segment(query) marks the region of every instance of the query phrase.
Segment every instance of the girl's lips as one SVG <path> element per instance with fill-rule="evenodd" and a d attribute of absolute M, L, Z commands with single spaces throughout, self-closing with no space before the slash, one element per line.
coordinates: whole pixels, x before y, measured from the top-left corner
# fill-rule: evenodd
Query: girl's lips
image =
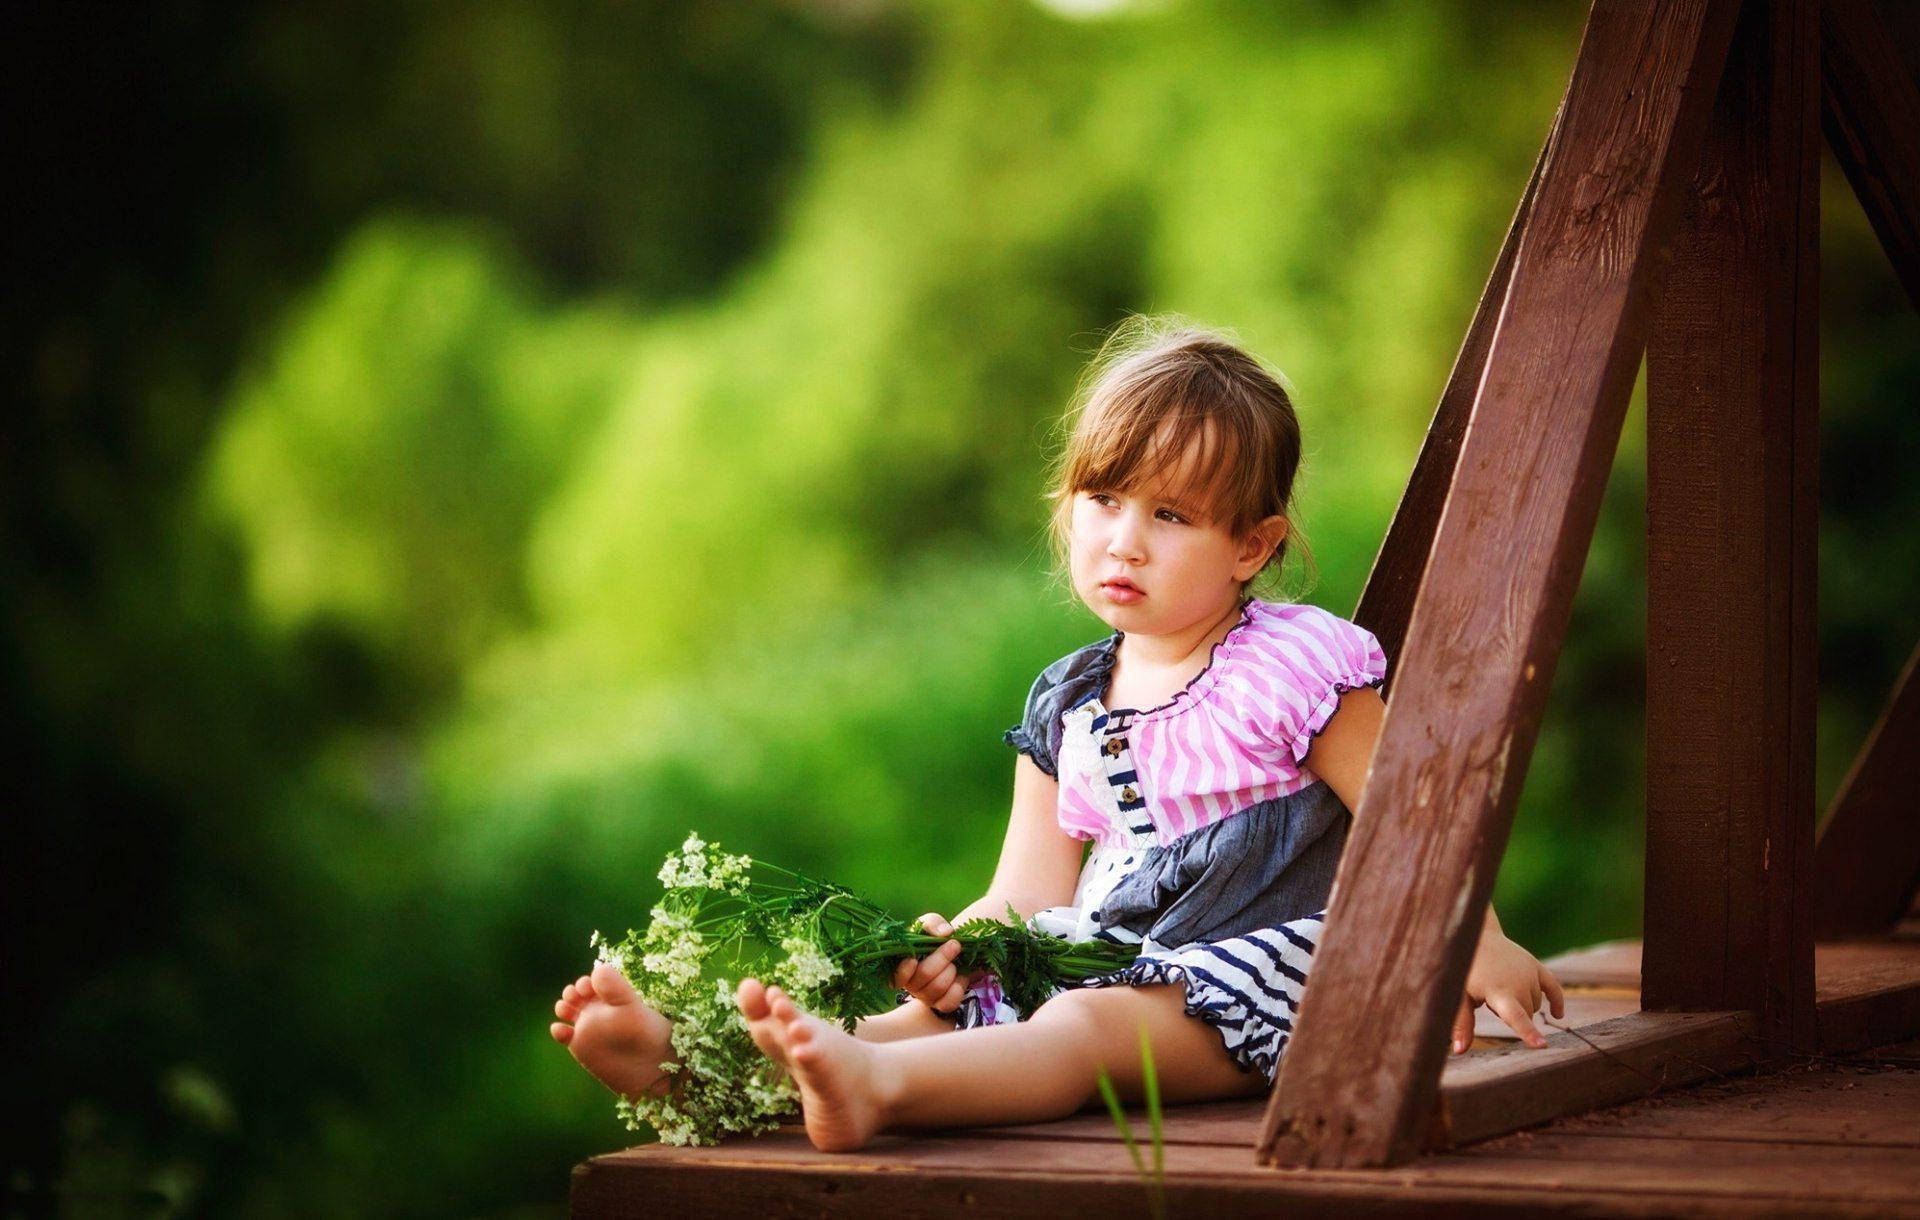
<path fill-rule="evenodd" d="M 1128 582 L 1102 582 L 1101 590 L 1109 600 L 1123 604 L 1136 602 L 1145 596 L 1143 591 Z"/>

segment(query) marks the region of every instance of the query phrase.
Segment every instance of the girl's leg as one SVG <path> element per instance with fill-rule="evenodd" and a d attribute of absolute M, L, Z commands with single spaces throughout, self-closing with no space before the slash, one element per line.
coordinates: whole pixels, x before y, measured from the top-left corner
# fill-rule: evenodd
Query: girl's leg
<path fill-rule="evenodd" d="M 956 1026 L 935 1014 L 931 1009 L 917 1000 L 910 1000 L 891 1011 L 858 1019 L 853 1036 L 867 1042 L 889 1042 L 947 1033 L 959 1032 Z"/>
<path fill-rule="evenodd" d="M 1100 1100 L 1095 1077 L 1103 1065 L 1122 1099 L 1136 1102 L 1145 1096 L 1139 1029 L 1146 1026 L 1163 1101 L 1174 1103 L 1264 1094 L 1270 1090 L 1264 1076 L 1238 1068 L 1226 1051 L 1220 1035 L 1198 1018 L 1184 1015 L 1184 987 L 1173 983 L 1146 986 L 1067 990 L 1046 1001 L 1026 1023 L 970 1030 L 965 1039 L 935 1045 L 911 1044 L 885 1048 L 898 1080 L 888 1113 L 888 1126 L 956 1126 L 1047 1120 L 1066 1116 Z"/>
<path fill-rule="evenodd" d="M 1104 1065 L 1122 1096 L 1135 1100 L 1143 1094 L 1139 1039 L 1143 1022 L 1153 1049 L 1162 1094 L 1170 1103 L 1265 1093 L 1265 1079 L 1236 1067 L 1216 1033 L 1197 1018 L 1186 1017 L 1180 985 L 1071 990 L 1052 997 L 1028 1022 L 963 1031 L 964 1037 L 934 1041 L 923 1038 L 875 1044 L 852 1038 L 829 1022 L 800 1011 L 777 987 L 770 994 L 756 980 L 746 979 L 736 995 L 757 1045 L 789 1071 L 801 1092 L 806 1129 L 816 1146 L 828 1151 L 852 1150 L 889 1127 L 955 1126 L 1041 1121 L 1071 1115 L 1097 1097 L 1096 1073 Z"/>

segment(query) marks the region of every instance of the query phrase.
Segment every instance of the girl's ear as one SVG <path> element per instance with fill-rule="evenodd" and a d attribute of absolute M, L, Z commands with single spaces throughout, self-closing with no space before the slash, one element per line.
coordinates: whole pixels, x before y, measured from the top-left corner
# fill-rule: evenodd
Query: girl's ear
<path fill-rule="evenodd" d="M 1236 566 L 1236 577 L 1243 582 L 1249 580 L 1265 566 L 1290 530 L 1290 523 L 1284 515 L 1275 515 L 1264 519 L 1250 531 Z"/>

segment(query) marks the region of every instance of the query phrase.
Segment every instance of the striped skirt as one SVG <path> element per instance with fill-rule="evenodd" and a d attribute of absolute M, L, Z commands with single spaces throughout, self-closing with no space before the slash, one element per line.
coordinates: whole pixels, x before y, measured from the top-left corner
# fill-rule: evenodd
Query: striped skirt
<path fill-rule="evenodd" d="M 1262 928 L 1232 937 L 1146 951 L 1125 968 L 1079 981 L 1074 987 L 1101 987 L 1180 983 L 1185 989 L 1185 1014 L 1203 1020 L 1218 1032 L 1230 1057 L 1244 1072 L 1260 1074 L 1271 1084 L 1292 1031 L 1313 953 L 1324 928 L 1324 910 L 1273 928 Z M 997 979 L 989 972 L 975 977 L 954 1017 L 961 1029 L 1026 1019 L 1000 992 Z"/>

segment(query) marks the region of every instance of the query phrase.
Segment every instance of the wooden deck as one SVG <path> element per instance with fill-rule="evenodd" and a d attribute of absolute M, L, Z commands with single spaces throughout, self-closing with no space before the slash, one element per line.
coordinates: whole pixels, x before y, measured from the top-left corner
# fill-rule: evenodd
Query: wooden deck
<path fill-rule="evenodd" d="M 1276 1169 L 1255 1164 L 1254 1147 L 1267 1101 L 1249 1100 L 1177 1107 L 1167 1111 L 1165 1165 L 1168 1215 L 1192 1214 L 1204 1207 L 1311 1208 L 1316 1215 L 1536 1214 L 1545 1209 L 1585 1216 L 1782 1215 L 1920 1216 L 1920 1008 L 1920 923 L 1909 919 L 1893 936 L 1820 944 L 1817 954 L 1821 1054 L 1796 1057 L 1760 1075 L 1725 1053 L 1700 1064 L 1703 1081 L 1674 1088 L 1647 1078 L 1640 1099 L 1454 1149 L 1429 1152 L 1408 1165 L 1382 1170 Z M 571 1193 L 574 1216 L 686 1218 L 743 1214 L 933 1216 L 1148 1215 L 1148 1198 L 1106 1113 L 1100 1109 L 1052 1123 L 887 1135 L 856 1154 L 818 1154 L 798 1126 L 709 1148 L 642 1147 L 594 1158 L 576 1169 Z M 1522 1047 L 1482 1009 L 1474 1049 L 1449 1061 L 1442 1078 L 1442 1102 L 1472 1095 L 1476 1082 L 1508 1060 L 1521 1066 L 1608 1043 L 1608 1028 L 1646 1019 L 1638 1014 L 1638 942 L 1624 940 L 1565 954 L 1549 963 L 1568 990 L 1568 1016 L 1543 1051 Z M 1714 1014 L 1672 1014 L 1679 1021 L 1717 1020 Z M 1630 1048 L 1611 1058 L 1633 1073 Z M 1136 1138 L 1145 1134 L 1145 1116 L 1134 1110 Z"/>

